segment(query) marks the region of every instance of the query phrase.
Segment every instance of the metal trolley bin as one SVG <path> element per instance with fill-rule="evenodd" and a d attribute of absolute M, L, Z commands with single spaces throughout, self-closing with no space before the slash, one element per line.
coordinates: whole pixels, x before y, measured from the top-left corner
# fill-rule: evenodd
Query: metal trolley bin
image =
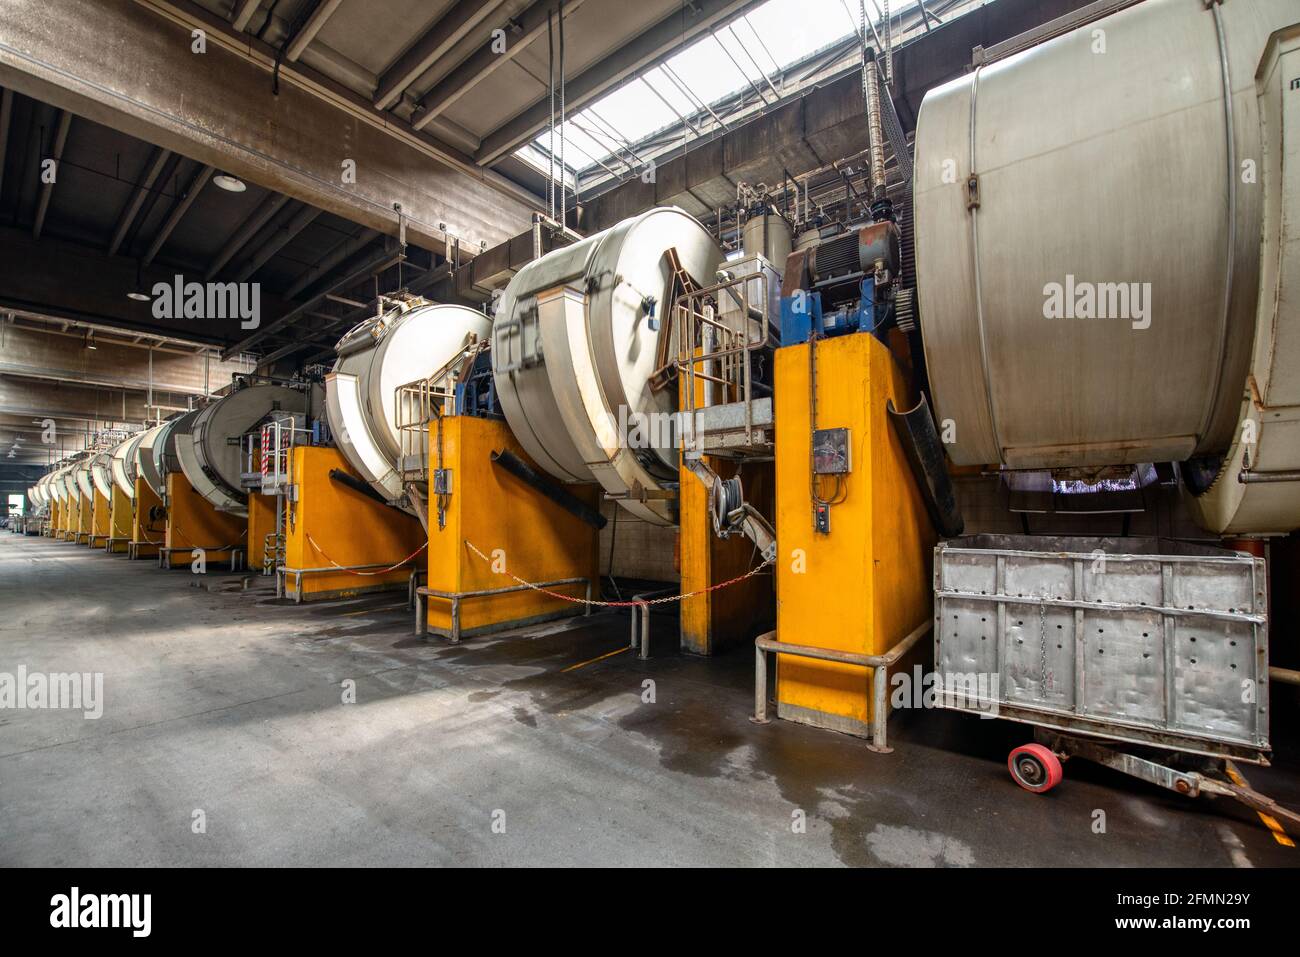
<path fill-rule="evenodd" d="M 1267 593 L 1264 561 L 1249 554 L 1167 539 L 977 535 L 942 542 L 935 549 L 934 576 L 935 606 L 934 657 L 942 707 L 1034 725 L 1036 741 L 1013 750 L 1007 764 L 1014 780 L 1028 790 L 1045 793 L 1062 780 L 1061 760 L 1077 755 L 1188 795 L 1226 793 L 1261 811 L 1300 819 L 1253 790 L 1228 761 L 1268 764 L 1268 715 Z"/>

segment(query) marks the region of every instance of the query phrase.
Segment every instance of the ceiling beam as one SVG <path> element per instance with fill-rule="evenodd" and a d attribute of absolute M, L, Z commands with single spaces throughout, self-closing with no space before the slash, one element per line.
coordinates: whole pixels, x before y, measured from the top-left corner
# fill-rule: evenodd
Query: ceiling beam
<path fill-rule="evenodd" d="M 176 201 L 170 213 L 154 238 L 143 259 L 145 265 L 151 264 L 154 259 L 214 173 L 214 167 L 206 165 L 198 170 L 185 193 Z"/>
<path fill-rule="evenodd" d="M 155 318 L 151 303 L 130 300 L 126 294 L 141 286 L 146 293 L 158 282 L 173 283 L 176 270 L 156 265 L 140 266 L 137 280 L 138 261 L 122 256 L 108 256 L 101 248 L 46 236 L 38 242 L 25 230 L 0 226 L 0 263 L 4 263 L 4 282 L 0 282 L 0 308 L 157 336 L 173 337 L 197 344 L 226 344 L 243 333 L 237 320 L 201 323 L 183 318 Z M 278 316 L 293 304 L 263 289 L 260 302 L 263 322 Z"/>
<path fill-rule="evenodd" d="M 312 207 L 303 205 L 281 228 L 277 230 L 242 264 L 235 277 L 237 282 L 245 282 L 253 275 L 272 257 L 321 215 L 321 211 Z"/>
<path fill-rule="evenodd" d="M 343 0 L 317 0 L 315 8 L 308 17 L 299 31 L 293 36 L 285 52 L 285 59 L 290 62 L 296 61 L 340 5 Z"/>
<path fill-rule="evenodd" d="M 459 0 L 428 29 L 416 42 L 381 74 L 374 98 L 376 109 L 387 110 L 400 99 L 402 93 L 500 5 L 503 0 Z"/>
<path fill-rule="evenodd" d="M 205 274 L 205 280 L 211 280 L 242 250 L 250 243 L 253 238 L 268 222 L 287 200 L 283 194 L 273 193 L 265 198 L 229 239 L 210 264 Z"/>
<path fill-rule="evenodd" d="M 576 113 L 589 103 L 646 69 L 669 57 L 696 39 L 705 35 L 756 4 L 760 0 L 693 0 L 622 46 L 597 59 L 591 66 L 574 76 L 566 78 L 566 108 L 569 113 Z M 535 138 L 550 122 L 549 100 L 544 94 L 515 117 L 484 137 L 474 159 L 481 165 L 489 165 Z"/>
<path fill-rule="evenodd" d="M 431 137 L 299 63 L 281 66 L 278 97 L 269 92 L 277 51 L 246 34 L 233 35 L 226 20 L 182 0 L 97 0 L 90 18 L 83 0 L 7 0 L 0 38 L 0 84 L 43 101 L 392 236 L 404 225 L 409 242 L 441 253 L 452 237 L 469 250 L 502 241 L 526 225 L 538 204 L 525 190 L 439 145 Z M 206 54 L 190 53 L 190 31 L 198 26 L 208 31 Z"/>
<path fill-rule="evenodd" d="M 315 309 L 325 301 L 327 295 L 342 292 L 400 260 L 402 254 L 398 251 L 385 249 L 365 257 L 360 264 L 351 269 L 342 277 L 331 282 L 286 312 L 276 320 L 261 325 L 259 329 L 222 351 L 221 358 L 225 360 L 248 350 L 272 335 L 289 326 L 303 315 Z"/>
<path fill-rule="evenodd" d="M 147 196 L 156 183 L 163 168 L 172 155 L 171 151 L 161 148 L 156 148 L 143 180 L 137 186 L 121 215 L 108 248 L 109 255 L 117 255 L 127 234 Z"/>
<path fill-rule="evenodd" d="M 54 160 L 53 175 L 43 183 L 33 223 L 33 237 L 39 239 L 43 228 L 59 171 L 58 168 L 69 133 L 72 115 L 68 110 L 58 112 L 51 152 L 48 158 Z"/>
<path fill-rule="evenodd" d="M 159 391 L 178 394 L 203 395 L 209 386 L 223 387 L 233 375 L 246 371 L 243 364 L 214 362 L 212 347 L 200 352 L 143 348 L 101 337 L 94 337 L 94 349 L 88 348 L 88 336 L 63 334 L 57 331 L 27 327 L 6 330 L 6 351 L 0 358 L 0 375 L 133 392 Z"/>
<path fill-rule="evenodd" d="M 235 8 L 232 12 L 232 25 L 235 31 L 242 32 L 247 28 L 249 22 L 259 6 L 261 0 L 238 0 Z"/>
<path fill-rule="evenodd" d="M 496 52 L 490 39 L 467 59 L 447 73 L 419 100 L 411 123 L 416 130 L 422 129 L 500 67 L 510 62 L 532 42 L 546 32 L 549 14 L 558 6 L 556 0 L 538 0 L 506 23 L 507 45 L 503 52 Z M 569 17 L 585 0 L 569 0 L 564 5 L 564 16 Z"/>
<path fill-rule="evenodd" d="M 305 271 L 283 294 L 286 299 L 295 299 L 302 291 L 369 246 L 380 234 L 373 229 L 363 229 L 356 235 L 343 240 L 328 254 L 313 266 Z"/>

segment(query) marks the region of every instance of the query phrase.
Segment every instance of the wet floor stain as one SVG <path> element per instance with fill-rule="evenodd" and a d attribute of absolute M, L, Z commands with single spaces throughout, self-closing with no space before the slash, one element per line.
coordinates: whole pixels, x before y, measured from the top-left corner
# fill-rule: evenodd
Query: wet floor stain
<path fill-rule="evenodd" d="M 967 844 L 938 832 L 921 830 L 914 827 L 877 824 L 866 837 L 867 847 L 879 863 L 891 866 L 914 867 L 972 867 L 975 863 L 974 854 Z"/>

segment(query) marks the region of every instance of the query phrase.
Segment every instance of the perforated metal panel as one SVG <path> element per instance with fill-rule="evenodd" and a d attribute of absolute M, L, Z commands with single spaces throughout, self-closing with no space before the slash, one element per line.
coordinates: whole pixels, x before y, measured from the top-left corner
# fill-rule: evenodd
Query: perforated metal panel
<path fill-rule="evenodd" d="M 1229 752 L 1244 756 L 1268 749 L 1267 602 L 1264 560 L 1240 552 L 1150 539 L 1094 539 L 980 535 L 941 543 L 935 550 L 935 668 L 940 676 L 984 675 L 1000 716 L 1072 732 L 1207 754 Z M 944 706 L 986 715 L 990 709 L 971 702 L 944 700 Z"/>

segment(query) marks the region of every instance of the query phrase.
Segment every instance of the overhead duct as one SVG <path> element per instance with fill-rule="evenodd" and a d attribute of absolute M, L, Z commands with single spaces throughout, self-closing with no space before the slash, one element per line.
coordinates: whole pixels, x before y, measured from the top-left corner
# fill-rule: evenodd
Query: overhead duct
<path fill-rule="evenodd" d="M 478 310 L 456 305 L 396 301 L 381 316 L 371 317 L 348 332 L 336 346 L 338 358 L 333 371 L 326 377 L 326 409 L 331 432 L 343 456 L 385 501 L 406 508 L 398 460 L 404 452 L 396 397 L 399 387 L 435 376 L 473 341 L 486 341 L 492 322 Z M 431 387 L 440 388 L 446 383 L 432 382 Z"/>
<path fill-rule="evenodd" d="M 956 465 L 999 465 L 1015 469 L 1066 468 L 1221 457 L 1238 438 L 1243 412 L 1252 409 L 1249 383 L 1260 378 L 1262 356 L 1280 345 L 1279 283 L 1296 276 L 1294 245 L 1279 271 L 1285 217 L 1267 220 L 1265 210 L 1296 204 L 1295 187 L 1281 179 L 1282 138 L 1298 135 L 1281 127 L 1282 112 L 1260 121 L 1264 94 L 1255 81 L 1272 33 L 1297 21 L 1294 0 L 1207 4 L 1199 0 L 1148 0 L 972 72 L 926 95 L 916 135 L 915 234 L 920 319 L 937 420 L 951 424 L 947 453 Z M 1269 486 L 1287 502 L 1259 521 L 1234 521 L 1238 506 L 1202 510 L 1213 530 L 1285 530 L 1300 524 L 1300 483 Z M 1300 370 L 1292 361 L 1273 371 L 1269 416 L 1294 421 Z M 1270 442 L 1268 469 L 1300 468 L 1300 436 L 1293 431 Z M 1257 161 L 1262 185 L 1242 185 L 1244 160 Z M 1262 248 L 1273 260 L 1260 280 Z M 1240 468 L 1239 451 L 1224 472 Z"/>
<path fill-rule="evenodd" d="M 652 390 L 659 337 L 679 290 L 681 274 L 700 286 L 713 284 L 722 252 L 700 222 L 676 207 L 656 208 L 532 262 L 515 275 L 504 292 L 493 325 L 493 373 L 501 405 L 513 433 L 528 454 L 542 469 L 564 482 L 597 482 L 635 516 L 656 524 L 673 525 L 678 520 L 670 490 L 678 481 L 678 453 L 674 443 L 654 443 L 648 448 L 628 449 L 623 427 L 642 416 L 670 414 L 676 409 L 676 387 Z"/>

